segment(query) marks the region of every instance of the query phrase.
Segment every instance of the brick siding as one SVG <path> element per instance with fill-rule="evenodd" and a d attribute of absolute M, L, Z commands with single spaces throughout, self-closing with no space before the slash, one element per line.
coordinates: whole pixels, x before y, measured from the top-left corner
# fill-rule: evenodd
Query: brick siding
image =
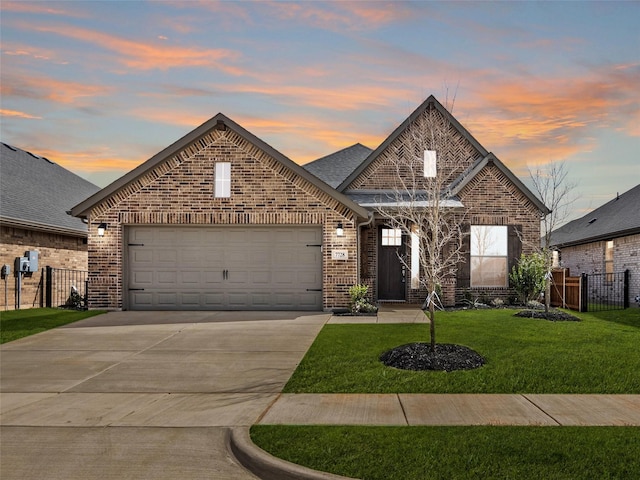
<path fill-rule="evenodd" d="M 327 309 L 348 305 L 348 288 L 357 281 L 356 221 L 352 212 L 333 198 L 230 130 L 214 130 L 114 194 L 93 209 L 90 216 L 89 249 L 89 308 L 121 309 L 126 307 L 126 300 L 123 295 L 124 245 L 124 226 L 129 225 L 317 225 L 323 227 L 323 307 Z M 213 198 L 215 162 L 231 162 L 231 198 Z M 348 249 L 348 260 L 331 260 L 332 248 Z M 97 237 L 97 224 L 107 222 L 108 230 L 104 237 Z M 344 237 L 336 237 L 335 230 L 337 223 L 343 223 Z"/>
<path fill-rule="evenodd" d="M 20 308 L 41 307 L 43 300 L 43 294 L 42 289 L 44 273 L 46 266 L 63 269 L 87 270 L 87 244 L 84 238 L 6 226 L 0 226 L 0 265 L 8 264 L 11 268 L 11 273 L 8 278 L 0 279 L 0 308 L 16 309 L 16 281 L 14 265 L 15 258 L 24 256 L 25 251 L 32 250 L 38 251 L 38 272 L 23 275 L 21 282 L 21 295 Z M 4 292 L 5 284 L 7 288 L 7 302 L 6 305 Z"/>
<path fill-rule="evenodd" d="M 580 245 L 562 248 L 561 253 L 561 266 L 569 269 L 570 275 L 575 276 L 582 274 L 605 273 L 604 261 L 605 257 L 605 247 L 606 241 L 598 241 Z M 636 296 L 640 294 L 640 234 L 612 239 L 614 243 L 613 260 L 614 272 L 623 272 L 628 269 L 630 271 L 629 302 L 631 306 L 637 305 L 634 300 Z"/>
<path fill-rule="evenodd" d="M 458 195 L 466 210 L 465 223 L 479 225 L 516 225 L 522 230 L 522 253 L 532 253 L 539 244 L 540 230 L 540 216 L 537 208 L 495 165 L 489 164 L 466 185 Z M 438 152 L 438 168 L 443 170 L 443 184 L 448 184 L 467 170 L 482 154 L 451 125 L 447 125 L 448 137 L 438 145 L 431 144 L 429 139 L 415 151 L 416 164 L 413 172 L 422 172 L 421 150 L 435 148 Z M 392 158 L 411 148 L 411 138 L 405 132 L 397 138 L 366 168 L 351 183 L 346 190 L 390 190 L 402 188 L 398 174 L 410 176 L 410 172 L 399 170 Z M 443 281 L 441 299 L 446 306 L 451 306 L 462 301 L 466 293 L 476 297 L 499 298 L 506 300 L 515 293 L 509 288 L 458 287 L 454 271 L 451 276 Z M 377 298 L 377 252 L 378 246 L 377 225 L 362 231 L 365 257 L 361 262 L 361 282 L 369 285 L 373 299 Z M 407 303 L 423 304 L 428 292 L 423 289 L 411 289 L 407 280 L 405 293 Z M 443 130 L 446 121 L 437 109 L 428 109 L 423 113 L 424 121 Z M 409 132 L 415 124 L 408 127 Z M 442 152 L 438 148 L 447 150 Z"/>

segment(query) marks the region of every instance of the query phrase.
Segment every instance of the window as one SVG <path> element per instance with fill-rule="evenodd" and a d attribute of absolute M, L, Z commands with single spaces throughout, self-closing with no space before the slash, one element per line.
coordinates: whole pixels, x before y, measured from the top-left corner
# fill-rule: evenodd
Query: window
<path fill-rule="evenodd" d="M 436 151 L 428 150 L 424 150 L 424 167 L 423 176 L 426 178 L 434 178 L 437 176 L 436 157 Z"/>
<path fill-rule="evenodd" d="M 508 276 L 508 263 L 507 259 L 508 253 L 508 231 L 507 226 L 477 226 L 473 225 L 471 228 L 471 287 L 506 287 Z"/>
<path fill-rule="evenodd" d="M 614 266 L 613 260 L 614 246 L 614 241 L 612 240 L 605 243 L 605 264 L 606 282 L 613 282 Z"/>
<path fill-rule="evenodd" d="M 231 181 L 230 172 L 230 162 L 216 162 L 215 165 L 215 183 L 214 194 L 215 198 L 226 198 L 230 197 L 230 185 Z"/>
<path fill-rule="evenodd" d="M 420 245 L 418 227 L 415 225 L 413 225 L 411 231 L 411 276 L 411 289 L 418 289 L 420 285 Z"/>
<path fill-rule="evenodd" d="M 382 246 L 402 246 L 402 233 L 401 229 L 391 228 L 382 228 Z"/>

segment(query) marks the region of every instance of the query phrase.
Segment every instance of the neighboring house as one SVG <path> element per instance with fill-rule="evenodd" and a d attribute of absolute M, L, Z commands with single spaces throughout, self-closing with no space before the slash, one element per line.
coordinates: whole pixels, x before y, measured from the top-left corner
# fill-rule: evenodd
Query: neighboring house
<path fill-rule="evenodd" d="M 426 292 L 416 289 L 400 266 L 396 253 L 408 240 L 386 227 L 375 215 L 376 201 L 398 182 L 386 161 L 387 153 L 419 116 L 435 116 L 450 123 L 459 161 L 442 168 L 452 168 L 451 198 L 468 210 L 467 223 L 472 238 L 480 228 L 497 238 L 490 259 L 479 257 L 468 247 L 466 260 L 443 287 L 444 303 L 451 306 L 467 294 L 506 297 L 512 293 L 508 286 L 508 270 L 523 251 L 531 251 L 540 235 L 540 217 L 548 210 L 502 163 L 471 136 L 434 97 L 430 97 L 374 151 L 358 144 L 301 167 L 220 113 L 98 193 L 74 207 L 72 213 L 89 221 L 89 303 L 91 308 L 128 309 L 256 309 L 325 310 L 349 305 L 349 288 L 356 283 L 370 284 L 373 300 L 423 302 Z M 107 227 L 103 237 L 98 235 L 98 226 Z"/>
<path fill-rule="evenodd" d="M 623 272 L 629 269 L 629 304 L 633 305 L 636 296 L 640 295 L 640 184 L 587 214 L 581 218 L 570 222 L 552 232 L 551 239 L 551 248 L 558 252 L 560 266 L 569 269 L 571 275 L 588 274 L 610 274 Z"/>
<path fill-rule="evenodd" d="M 87 270 L 87 225 L 80 219 L 66 213 L 81 200 L 98 191 L 98 187 L 45 158 L 3 143 L 0 146 L 0 265 L 8 265 L 12 271 L 7 275 L 2 274 L 0 297 L 1 308 L 25 308 L 42 305 L 42 273 L 45 267 Z M 24 256 L 26 251 L 38 251 L 38 271 L 24 273 L 20 279 L 20 305 L 17 305 L 15 259 Z M 5 290 L 7 299 L 5 303 Z"/>

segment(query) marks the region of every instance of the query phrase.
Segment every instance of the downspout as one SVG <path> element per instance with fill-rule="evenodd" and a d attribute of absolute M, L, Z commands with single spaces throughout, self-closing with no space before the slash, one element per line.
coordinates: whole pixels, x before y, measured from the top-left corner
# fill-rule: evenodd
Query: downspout
<path fill-rule="evenodd" d="M 374 218 L 374 212 L 368 212 L 368 219 L 361 223 L 357 224 L 356 236 L 357 250 L 357 256 L 356 254 L 357 262 L 357 279 L 356 283 L 360 285 L 361 260 L 361 256 L 360 245 L 361 247 L 360 235 L 361 227 L 369 225 L 373 222 Z"/>

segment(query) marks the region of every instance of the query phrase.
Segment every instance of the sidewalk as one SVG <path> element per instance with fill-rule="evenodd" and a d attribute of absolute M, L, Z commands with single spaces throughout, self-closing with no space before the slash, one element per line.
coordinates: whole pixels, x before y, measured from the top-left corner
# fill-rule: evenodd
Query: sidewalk
<path fill-rule="evenodd" d="M 429 425 L 504 425 L 557 426 L 640 426 L 640 395 L 521 394 L 282 394 L 259 419 L 259 424 L 393 425 L 406 426 Z M 365 323 L 428 323 L 428 318 L 418 306 L 399 303 L 389 303 L 381 306 L 377 316 L 333 316 L 326 322 L 330 324 Z"/>
<path fill-rule="evenodd" d="M 260 419 L 259 424 L 332 425 L 431 426 L 484 425 L 519 426 L 640 426 L 640 395 L 582 395 L 560 394 L 282 394 Z"/>

